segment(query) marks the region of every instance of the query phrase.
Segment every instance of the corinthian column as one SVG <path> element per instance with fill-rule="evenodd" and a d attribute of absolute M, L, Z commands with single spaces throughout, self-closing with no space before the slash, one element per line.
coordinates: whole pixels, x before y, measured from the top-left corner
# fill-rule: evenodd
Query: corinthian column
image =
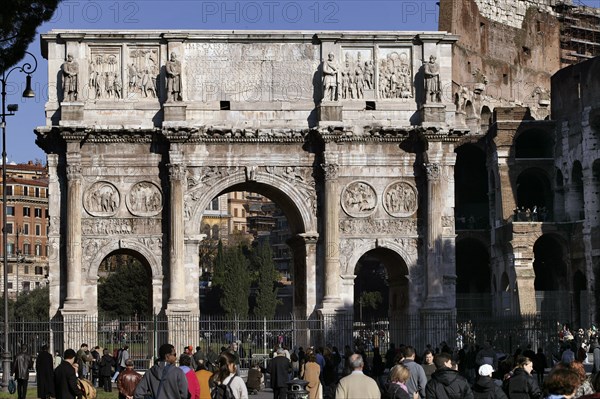
<path fill-rule="evenodd" d="M 325 153 L 325 163 L 320 164 L 324 171 L 325 184 L 324 191 L 325 204 L 324 211 L 324 231 L 325 253 L 324 284 L 324 296 L 323 300 L 324 306 L 327 305 L 337 304 L 340 300 L 338 293 L 339 267 L 339 233 L 338 229 L 339 221 L 339 203 L 338 184 L 337 180 L 338 174 L 338 165 L 331 153 Z"/>
<path fill-rule="evenodd" d="M 82 304 L 82 298 L 81 287 L 82 283 L 81 262 L 82 253 L 81 242 L 82 228 L 81 230 L 82 196 L 81 190 L 82 172 L 79 153 L 75 155 L 67 154 L 67 183 L 66 222 L 67 226 L 66 231 L 67 276 L 67 294 L 65 302 L 65 307 L 73 307 Z"/>
<path fill-rule="evenodd" d="M 426 258 L 427 294 L 425 305 L 426 308 L 437 308 L 444 303 L 443 292 L 443 273 L 441 260 L 442 256 L 442 207 L 440 183 L 440 165 L 436 163 L 426 163 L 424 165 L 427 177 L 427 192 L 428 196 L 427 205 L 427 254 Z"/>
<path fill-rule="evenodd" d="M 169 254 L 170 272 L 170 296 L 168 305 L 185 304 L 184 254 L 184 201 L 183 197 L 184 193 L 183 183 L 185 176 L 185 168 L 180 164 L 169 164 L 170 190 L 170 250 Z"/>

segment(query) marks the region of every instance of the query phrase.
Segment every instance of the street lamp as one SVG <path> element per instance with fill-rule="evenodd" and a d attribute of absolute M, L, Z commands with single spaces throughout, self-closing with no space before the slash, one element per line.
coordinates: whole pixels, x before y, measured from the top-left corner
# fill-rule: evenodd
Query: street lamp
<path fill-rule="evenodd" d="M 2 386 L 4 391 L 7 390 L 10 374 L 12 357 L 9 347 L 8 303 L 8 288 L 7 253 L 8 246 L 7 216 L 6 159 L 7 155 L 6 150 L 6 117 L 14 115 L 18 108 L 18 104 L 6 104 L 6 92 L 7 80 L 10 74 L 15 70 L 26 74 L 26 88 L 22 95 L 23 97 L 30 98 L 36 96 L 31 87 L 31 75 L 37 68 L 37 58 L 31 53 L 25 50 L 25 53 L 32 57 L 34 62 L 33 65 L 27 62 L 3 72 L 0 80 L 1 86 L 1 101 L 2 109 L 0 125 L 2 129 L 2 221 L 3 243 L 3 274 L 4 312 L 4 351 L 2 354 Z"/>

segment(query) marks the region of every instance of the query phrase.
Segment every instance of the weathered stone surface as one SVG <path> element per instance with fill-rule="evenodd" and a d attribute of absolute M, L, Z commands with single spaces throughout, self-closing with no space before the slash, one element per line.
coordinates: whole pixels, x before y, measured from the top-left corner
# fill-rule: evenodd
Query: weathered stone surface
<path fill-rule="evenodd" d="M 418 117 L 423 90 L 421 63 L 434 54 L 439 63 L 439 86 L 450 87 L 452 72 L 451 47 L 457 38 L 442 32 L 417 33 L 411 32 L 150 32 L 54 31 L 42 36 L 52 85 L 67 51 L 82 65 L 90 54 L 98 61 L 92 69 L 80 68 L 82 82 L 98 78 L 96 72 L 109 72 L 119 82 L 112 91 L 99 91 L 81 99 L 82 116 L 65 127 L 57 112 L 60 105 L 52 95 L 47 104 L 48 126 L 38 129 L 38 143 L 49 153 L 58 154 L 50 171 L 54 189 L 67 188 L 68 195 L 53 197 L 49 209 L 54 222 L 68 225 L 68 240 L 53 230 L 51 245 L 68 249 L 53 252 L 50 268 L 53 282 L 51 296 L 51 310 L 76 314 L 84 298 L 88 312 L 95 313 L 98 264 L 111 253 L 134 253 L 151 268 L 153 309 L 169 316 L 170 328 L 176 329 L 182 317 L 199 309 L 198 250 L 203 213 L 214 197 L 230 190 L 246 190 L 266 194 L 285 210 L 293 237 L 296 297 L 295 315 L 348 311 L 353 305 L 351 278 L 362 255 L 372 250 L 384 253 L 394 287 L 394 313 L 415 313 L 427 303 L 429 310 L 451 311 L 454 306 L 454 257 L 449 251 L 454 245 L 452 177 L 455 159 L 452 155 L 455 143 L 464 130 L 454 131 L 454 106 L 451 96 L 440 96 L 421 123 Z M 332 53 L 357 85 L 332 101 L 323 101 L 322 55 Z M 431 167 L 435 164 L 435 203 L 424 210 Z M 164 73 L 168 62 L 181 62 L 180 82 Z M 433 287 L 427 279 L 432 273 L 444 277 Z M 430 161 L 426 169 L 420 160 L 425 150 Z M 444 248 L 438 255 L 427 249 Z M 418 226 L 436 226 L 430 231 Z M 122 96 L 113 90 L 121 86 Z M 387 81 L 376 78 L 387 74 Z"/>

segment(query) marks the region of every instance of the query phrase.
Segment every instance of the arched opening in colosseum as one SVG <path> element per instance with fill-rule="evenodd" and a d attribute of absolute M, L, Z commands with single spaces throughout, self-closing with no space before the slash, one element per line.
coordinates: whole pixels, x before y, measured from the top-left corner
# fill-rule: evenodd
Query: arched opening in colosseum
<path fill-rule="evenodd" d="M 550 182 L 544 170 L 537 168 L 528 168 L 521 173 L 517 179 L 517 208 L 525 210 L 525 220 L 520 221 L 548 221 L 552 220 L 553 198 Z"/>
<path fill-rule="evenodd" d="M 485 154 L 481 148 L 474 144 L 464 144 L 456 149 L 457 158 L 454 171 L 455 185 L 455 214 L 456 226 L 458 230 L 464 229 L 485 228 L 488 224 L 489 203 L 488 202 L 488 181 Z"/>
<path fill-rule="evenodd" d="M 533 247 L 534 258 L 533 263 L 533 269 L 535 274 L 534 285 L 538 312 L 544 312 L 555 313 L 568 316 L 570 312 L 573 301 L 568 269 L 565 254 L 566 249 L 561 240 L 550 234 L 545 234 L 537 239 Z"/>
<path fill-rule="evenodd" d="M 473 238 L 465 238 L 457 241 L 456 248 L 456 273 L 457 277 L 456 290 L 457 312 L 462 313 L 467 313 L 471 312 L 480 314 L 491 312 L 492 308 L 491 297 L 491 275 L 489 254 L 487 249 L 481 241 Z"/>

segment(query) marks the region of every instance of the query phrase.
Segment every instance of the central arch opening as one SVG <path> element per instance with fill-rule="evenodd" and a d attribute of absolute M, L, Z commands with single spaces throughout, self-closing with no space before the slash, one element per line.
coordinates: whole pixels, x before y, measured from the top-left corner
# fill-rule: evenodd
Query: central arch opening
<path fill-rule="evenodd" d="M 248 278 L 243 283 L 249 298 L 247 311 L 243 302 L 241 311 L 251 317 L 260 314 L 268 318 L 278 315 L 288 315 L 292 313 L 306 314 L 306 259 L 305 246 L 298 238 L 298 234 L 306 232 L 297 206 L 288 196 L 278 189 L 265 184 L 254 182 L 245 182 L 228 187 L 211 200 L 202 217 L 201 230 L 205 237 L 200 246 L 201 273 L 200 292 L 200 313 L 208 314 L 223 311 L 224 295 L 228 295 L 226 288 L 220 280 L 218 268 L 228 267 L 223 263 L 219 263 L 218 246 L 220 241 L 222 254 L 236 254 L 242 264 L 241 269 L 247 270 Z M 274 313 L 264 307 L 264 295 L 269 289 L 269 278 L 276 293 L 276 305 Z M 269 303 L 274 300 L 270 294 L 266 299 Z"/>

